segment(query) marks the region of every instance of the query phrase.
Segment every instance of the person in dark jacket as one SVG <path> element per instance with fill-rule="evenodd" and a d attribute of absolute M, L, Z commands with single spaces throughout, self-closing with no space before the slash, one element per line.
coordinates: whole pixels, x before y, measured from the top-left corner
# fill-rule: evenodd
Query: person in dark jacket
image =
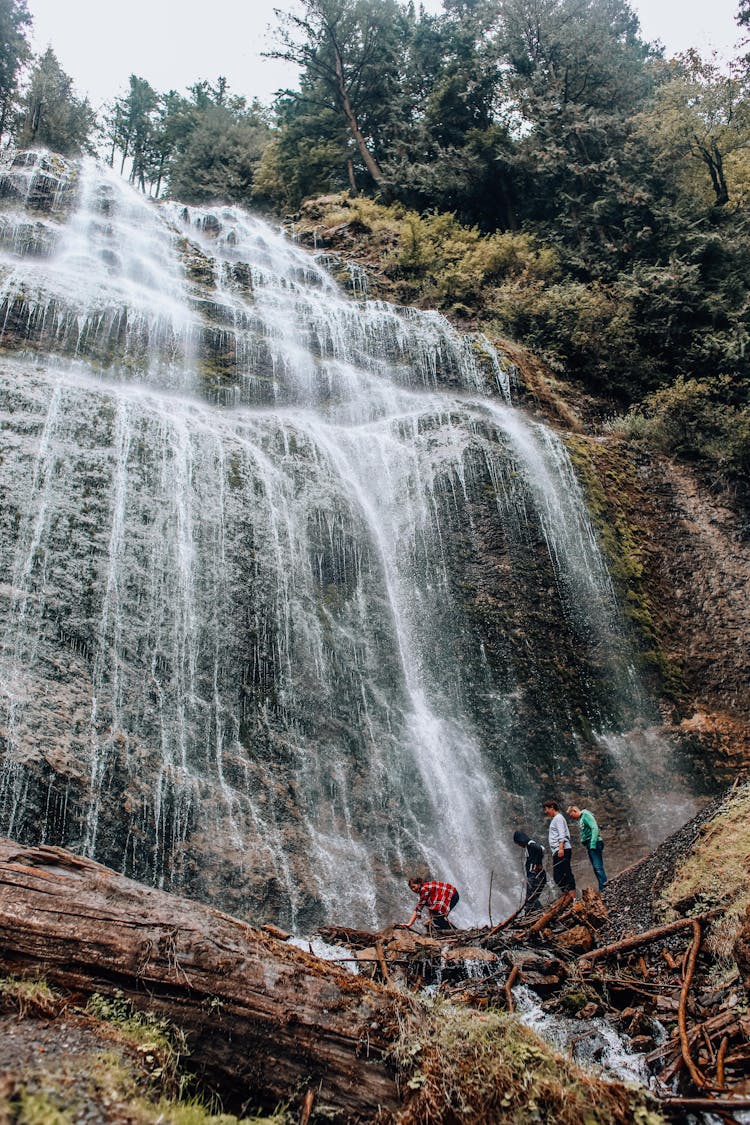
<path fill-rule="evenodd" d="M 531 839 L 524 831 L 516 830 L 513 837 L 514 842 L 525 850 L 526 895 L 523 908 L 525 913 L 531 913 L 540 909 L 539 898 L 548 878 L 544 869 L 544 846 Z"/>

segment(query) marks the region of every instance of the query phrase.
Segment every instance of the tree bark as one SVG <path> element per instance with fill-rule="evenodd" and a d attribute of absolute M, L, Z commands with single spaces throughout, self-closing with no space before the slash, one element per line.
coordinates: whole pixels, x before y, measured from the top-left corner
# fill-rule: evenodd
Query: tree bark
<path fill-rule="evenodd" d="M 121 992 L 137 1007 L 169 1019 L 185 1033 L 191 1065 L 208 1086 L 217 1089 L 228 1108 L 248 1104 L 271 1109 L 283 1101 L 304 1105 L 305 1092 L 314 1089 L 316 1112 L 326 1111 L 334 1121 L 372 1120 L 380 1109 L 391 1113 L 400 1104 L 396 1082 L 384 1059 L 399 1018 L 411 1007 L 409 998 L 351 974 L 214 909 L 136 883 L 92 861 L 53 847 L 26 848 L 0 837 L 0 970 L 6 973 L 34 973 L 80 997 Z"/>
<path fill-rule="evenodd" d="M 370 152 L 363 134 L 360 129 L 349 95 L 344 75 L 343 63 L 338 43 L 333 31 L 329 26 L 328 30 L 334 55 L 336 81 L 342 108 L 349 128 L 367 169 L 378 187 L 384 192 L 387 188 L 386 178 L 375 159 Z"/>
<path fill-rule="evenodd" d="M 550 921 L 563 912 L 563 910 L 573 902 L 575 898 L 574 892 L 567 891 L 563 893 L 553 904 L 529 929 L 529 933 L 540 933 L 547 926 Z"/>

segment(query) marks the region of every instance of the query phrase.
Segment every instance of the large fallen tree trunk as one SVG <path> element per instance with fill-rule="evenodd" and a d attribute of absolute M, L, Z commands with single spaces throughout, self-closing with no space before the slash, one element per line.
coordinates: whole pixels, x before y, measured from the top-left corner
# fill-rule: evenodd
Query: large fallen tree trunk
<path fill-rule="evenodd" d="M 262 931 L 208 907 L 138 884 L 100 865 L 53 847 L 26 848 L 0 837 L 0 970 L 6 973 L 35 972 L 79 998 L 122 991 L 134 1005 L 169 1019 L 184 1032 L 194 1068 L 231 1105 L 247 1104 L 269 1108 L 282 1101 L 302 1103 L 312 1089 L 317 1109 L 326 1109 L 334 1120 L 373 1119 L 379 1107 L 392 1112 L 399 1103 L 397 1084 L 383 1057 L 410 999 L 289 946 Z"/>

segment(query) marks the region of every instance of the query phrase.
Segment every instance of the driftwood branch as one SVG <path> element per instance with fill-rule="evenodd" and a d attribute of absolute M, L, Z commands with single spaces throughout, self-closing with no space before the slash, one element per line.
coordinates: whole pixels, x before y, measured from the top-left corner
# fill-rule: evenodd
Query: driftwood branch
<path fill-rule="evenodd" d="M 562 912 L 575 898 L 575 892 L 565 892 L 559 899 L 557 899 L 553 904 L 529 929 L 529 933 L 540 933 L 548 924 L 552 920 Z"/>
<path fill-rule="evenodd" d="M 20 974 L 32 972 L 78 995 L 124 993 L 134 1006 L 153 1012 L 181 1027 L 198 1074 L 232 1104 L 251 1102 L 270 1109 L 289 1099 L 290 1091 L 315 1091 L 316 1112 L 347 1122 L 371 1113 L 373 1105 L 392 1112 L 400 1105 L 396 1082 L 384 1059 L 398 1019 L 408 1012 L 410 999 L 297 949 L 249 925 L 210 908 L 136 883 L 94 863 L 54 847 L 24 848 L 0 838 L 0 972 Z"/>
<path fill-rule="evenodd" d="M 725 1076 L 725 1068 L 724 1070 L 726 1056 L 729 1044 L 729 1037 L 725 1034 L 722 1039 L 717 1053 L 716 1064 L 716 1084 L 719 1089 L 723 1089 L 726 1085 Z"/>
<path fill-rule="evenodd" d="M 687 1030 L 687 1000 L 694 972 L 701 941 L 702 932 L 700 923 L 696 920 L 692 920 L 693 941 L 691 946 L 687 963 L 685 977 L 681 991 L 678 1012 L 678 1024 L 682 1058 L 693 1080 L 698 1087 L 704 1088 L 707 1084 L 704 1076 L 693 1061 L 690 1051 Z"/>
<path fill-rule="evenodd" d="M 686 1110 L 694 1110 L 708 1112 L 719 1110 L 734 1111 L 738 1112 L 750 1110 L 750 1099 L 746 1098 L 728 1096 L 715 1098 L 709 1097 L 678 1097 L 667 1096 L 659 1098 L 659 1108 L 668 1112 L 674 1109 L 682 1112 Z"/>
<path fill-rule="evenodd" d="M 515 1009 L 512 993 L 512 989 L 520 973 L 519 965 L 514 964 L 505 984 L 505 992 L 508 1012 L 513 1013 Z"/>
<path fill-rule="evenodd" d="M 525 904 L 524 904 L 501 922 L 491 927 L 479 940 L 483 943 L 488 939 L 506 929 L 523 911 Z"/>
<path fill-rule="evenodd" d="M 694 921 L 702 923 L 707 921 L 713 916 L 713 912 L 696 919 L 681 919 L 623 939 L 619 941 L 583 954 L 579 959 L 579 963 L 597 961 L 610 956 L 629 951 L 663 936 L 667 935 L 692 926 Z"/>

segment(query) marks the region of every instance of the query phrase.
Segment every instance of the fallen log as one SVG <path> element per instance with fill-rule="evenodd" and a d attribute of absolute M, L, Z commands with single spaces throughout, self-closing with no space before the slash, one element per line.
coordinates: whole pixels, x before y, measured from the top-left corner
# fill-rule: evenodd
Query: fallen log
<path fill-rule="evenodd" d="M 657 938 L 676 932 L 682 929 L 692 927 L 694 921 L 704 923 L 716 914 L 716 910 L 697 918 L 684 918 L 628 937 L 586 953 L 579 957 L 579 963 L 596 961 L 601 959 L 637 948 L 641 945 L 649 943 Z"/>
<path fill-rule="evenodd" d="M 196 1072 L 229 1106 L 247 1103 L 269 1109 L 297 1097 L 303 1113 L 310 1103 L 307 1091 L 314 1090 L 316 1111 L 339 1121 L 371 1119 L 378 1106 L 391 1112 L 400 1104 L 396 1082 L 384 1058 L 399 1016 L 406 1013 L 412 1001 L 404 996 L 290 946 L 267 933 L 213 909 L 134 882 L 94 862 L 53 847 L 26 848 L 0 838 L 0 972 L 43 975 L 48 982 L 84 998 L 94 994 L 124 994 L 134 1006 L 167 1019 L 183 1031 Z"/>

